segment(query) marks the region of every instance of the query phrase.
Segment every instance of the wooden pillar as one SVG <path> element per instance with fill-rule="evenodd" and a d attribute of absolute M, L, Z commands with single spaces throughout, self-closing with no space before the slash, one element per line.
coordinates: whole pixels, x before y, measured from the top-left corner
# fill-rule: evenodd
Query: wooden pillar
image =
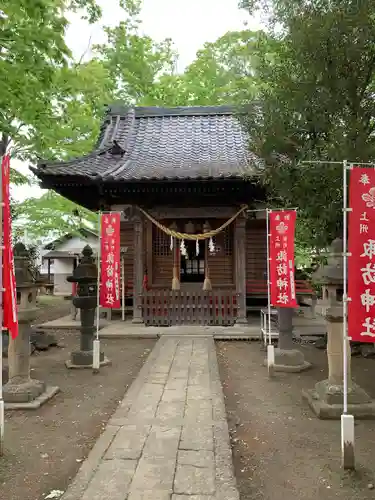
<path fill-rule="evenodd" d="M 141 305 L 142 305 L 141 298 L 144 269 L 143 262 L 143 221 L 140 215 L 136 215 L 134 218 L 134 263 L 133 286 L 133 316 L 132 323 L 143 323 L 143 319 Z"/>
<path fill-rule="evenodd" d="M 245 324 L 247 323 L 246 314 L 246 247 L 245 249 L 246 241 L 246 218 L 239 216 L 235 222 L 234 238 L 235 252 L 235 275 L 236 293 L 239 294 L 238 299 L 238 314 L 236 323 Z"/>
<path fill-rule="evenodd" d="M 205 248 L 205 276 L 203 286 L 203 290 L 207 291 L 211 291 L 212 289 L 212 285 L 210 277 L 209 262 L 209 240 L 205 238 L 204 242 Z M 208 221 L 206 221 L 203 226 L 203 232 L 206 233 L 210 231 L 210 226 Z"/>
<path fill-rule="evenodd" d="M 173 259 L 173 272 L 172 283 L 171 290 L 180 290 L 180 265 L 179 244 L 179 240 L 173 237 L 173 245 L 172 249 Z M 170 226 L 171 230 L 177 231 L 179 229 L 175 221 Z"/>

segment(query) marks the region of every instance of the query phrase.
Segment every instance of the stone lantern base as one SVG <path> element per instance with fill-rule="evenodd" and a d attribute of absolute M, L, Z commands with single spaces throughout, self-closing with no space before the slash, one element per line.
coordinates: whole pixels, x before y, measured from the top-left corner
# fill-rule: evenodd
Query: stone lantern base
<path fill-rule="evenodd" d="M 3 396 L 5 404 L 5 410 L 16 410 L 37 409 L 56 395 L 59 390 L 58 387 L 47 386 L 44 382 L 38 380 L 30 379 L 27 381 L 12 379 L 7 382 L 3 388 Z"/>
<path fill-rule="evenodd" d="M 305 360 L 303 353 L 297 349 L 285 349 L 275 348 L 275 357 L 274 372 L 283 372 L 296 373 L 301 372 L 310 368 L 312 364 Z M 267 359 L 264 360 L 264 365 L 267 366 Z"/>
<path fill-rule="evenodd" d="M 70 369 L 78 369 L 83 368 L 92 369 L 93 357 L 93 351 L 88 351 L 78 350 L 71 352 L 71 358 L 65 362 L 66 367 Z M 100 366 L 106 366 L 111 364 L 110 360 L 106 356 L 105 358 L 104 352 L 100 352 Z"/>
<path fill-rule="evenodd" d="M 302 393 L 303 397 L 308 403 L 318 418 L 323 419 L 340 419 L 343 412 L 343 386 L 331 385 L 328 380 L 324 380 L 317 383 L 314 389 L 310 390 L 304 390 Z M 365 391 L 359 386 L 352 382 L 348 391 L 348 413 L 358 419 L 375 419 L 375 403 Z"/>
<path fill-rule="evenodd" d="M 30 339 L 31 343 L 35 346 L 36 350 L 43 351 L 47 350 L 51 347 L 57 347 L 58 343 L 55 335 L 49 332 L 46 332 L 40 329 L 36 329 L 31 331 L 30 335 Z"/>
<path fill-rule="evenodd" d="M 33 317 L 34 310 L 25 311 L 23 310 L 19 311 L 19 331 L 18 336 L 14 339 L 9 341 L 8 355 L 9 371 L 9 378 L 7 382 L 3 387 L 3 397 L 6 410 L 16 410 L 37 409 L 55 395 L 59 391 L 58 387 L 47 386 L 44 382 L 30 378 L 30 334 L 29 319 Z"/>
<path fill-rule="evenodd" d="M 311 367 L 311 364 L 305 360 L 303 352 L 296 348 L 296 345 L 293 340 L 293 324 L 294 308 L 278 308 L 278 328 L 279 332 L 278 341 L 278 346 L 274 351 L 274 355 L 275 357 L 273 370 L 276 372 L 284 372 L 295 373 L 303 371 Z M 263 364 L 267 365 L 267 358 Z"/>

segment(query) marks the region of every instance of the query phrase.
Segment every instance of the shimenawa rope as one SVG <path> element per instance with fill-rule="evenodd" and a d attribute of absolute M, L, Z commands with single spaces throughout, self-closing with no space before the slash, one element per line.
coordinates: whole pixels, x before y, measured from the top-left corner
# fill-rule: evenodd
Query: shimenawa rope
<path fill-rule="evenodd" d="M 233 222 L 239 215 L 245 211 L 248 207 L 247 205 L 243 205 L 240 210 L 218 228 L 205 233 L 199 234 L 192 234 L 179 232 L 169 228 L 165 226 L 159 222 L 153 217 L 148 213 L 140 207 L 139 208 L 140 212 L 146 217 L 157 227 L 166 234 L 177 239 L 182 240 L 202 240 L 209 239 L 217 235 Z"/>

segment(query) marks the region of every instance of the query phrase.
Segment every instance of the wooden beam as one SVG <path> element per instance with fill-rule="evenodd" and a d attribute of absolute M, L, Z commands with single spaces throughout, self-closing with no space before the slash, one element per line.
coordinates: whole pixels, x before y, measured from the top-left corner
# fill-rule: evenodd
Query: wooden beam
<path fill-rule="evenodd" d="M 240 215 L 235 222 L 234 236 L 235 258 L 235 277 L 236 291 L 238 295 L 238 311 L 236 323 L 245 324 L 247 323 L 246 314 L 246 251 L 245 247 L 246 241 L 246 219 Z"/>
<path fill-rule="evenodd" d="M 229 218 L 235 214 L 238 211 L 239 207 L 216 207 L 212 206 L 202 207 L 167 207 L 159 206 L 148 210 L 149 214 L 158 219 L 178 219 L 201 218 Z"/>
<path fill-rule="evenodd" d="M 138 214 L 134 216 L 134 259 L 133 292 L 133 323 L 143 323 L 143 317 L 141 307 L 141 300 L 143 277 L 144 270 L 143 259 L 143 218 Z"/>

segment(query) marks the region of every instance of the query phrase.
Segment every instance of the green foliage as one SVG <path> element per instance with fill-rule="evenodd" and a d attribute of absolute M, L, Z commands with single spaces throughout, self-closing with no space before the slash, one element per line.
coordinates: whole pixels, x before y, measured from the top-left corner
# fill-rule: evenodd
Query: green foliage
<path fill-rule="evenodd" d="M 224 103 L 240 103 L 254 96 L 257 85 L 257 67 L 261 62 L 259 48 L 263 35 L 246 30 L 227 33 L 215 42 L 205 44 L 195 60 L 183 74 L 176 74 L 177 55 L 170 40 L 155 41 L 141 30 L 140 0 L 124 0 L 120 2 L 127 16 L 126 20 L 113 27 L 106 27 L 107 42 L 92 48 L 93 57 L 89 62 L 73 61 L 64 41 L 64 31 L 67 25 L 65 12 L 84 9 L 91 22 L 98 17 L 99 11 L 94 0 L 40 0 L 31 3 L 26 0 L 6 0 L 5 15 L 0 19 L 7 32 L 7 43 L 14 39 L 14 55 L 7 52 L 4 60 L 0 60 L 0 79 L 7 82 L 5 92 L 0 95 L 0 109 L 4 110 L 0 125 L 3 137 L 12 139 L 12 153 L 19 158 L 34 162 L 39 158 L 62 161 L 91 152 L 95 144 L 105 105 L 118 100 L 128 105 L 163 106 L 212 105 Z M 76 205 L 49 191 L 40 198 L 30 198 L 21 203 L 12 203 L 12 211 L 18 236 L 26 229 L 32 238 L 46 237 L 51 231 L 57 236 L 78 230 L 83 225 L 95 221 L 93 214 L 79 207 L 80 218 L 75 215 Z M 18 176 L 15 180 L 22 182 L 27 180 Z"/>
<path fill-rule="evenodd" d="M 65 13 L 79 9 L 90 22 L 96 21 L 100 15 L 100 10 L 95 0 L 3 0 L 1 4 L 0 17 L 0 156 L 8 150 L 13 157 L 33 162 L 39 156 L 47 157 L 52 148 L 52 142 L 58 155 L 63 156 L 57 136 L 51 137 L 53 129 L 57 134 L 59 120 L 63 121 L 66 110 L 64 106 L 69 100 L 70 112 L 75 109 L 74 105 L 83 89 L 85 80 L 92 79 L 97 83 L 99 77 L 93 78 L 94 70 L 84 76 L 86 68 L 80 68 L 80 79 L 76 75 L 77 71 L 68 63 L 71 55 L 64 39 L 67 22 Z M 32 212 L 22 213 L 22 207 L 28 208 L 32 201 L 22 204 L 11 200 L 13 216 L 22 215 L 22 220 L 36 228 L 41 226 L 41 221 L 32 219 Z M 67 145 L 77 138 L 73 133 L 81 137 L 82 132 L 77 132 L 77 126 L 82 129 L 83 117 L 77 112 L 72 121 L 79 115 L 81 122 L 71 127 L 73 134 L 64 136 L 65 145 L 64 154 L 69 155 Z M 31 180 L 12 168 L 11 173 L 12 185 L 31 184 Z"/>
<path fill-rule="evenodd" d="M 14 215 L 15 223 L 13 227 L 16 241 L 22 237 L 26 228 L 28 237 L 39 241 L 41 237 L 53 236 L 58 237 L 68 233 L 79 234 L 79 230 L 83 227 L 88 227 L 95 228 L 97 224 L 97 215 L 81 207 L 52 191 L 48 191 L 39 198 L 29 198 L 22 202 L 14 205 Z"/>
<path fill-rule="evenodd" d="M 287 206 L 299 206 L 299 238 L 306 246 L 322 248 L 336 236 L 341 234 L 342 222 L 342 166 L 324 162 L 348 160 L 365 162 L 373 160 L 375 151 L 374 133 L 375 123 L 374 79 L 375 63 L 375 4 L 371 1 L 346 1 L 322 0 L 311 2 L 306 1 L 276 0 L 268 2 L 271 37 L 260 48 L 259 79 L 263 82 L 259 89 L 258 99 L 247 119 L 251 140 L 250 147 L 265 159 L 264 180 L 269 189 L 270 197 Z M 265 2 L 253 0 L 251 8 L 264 7 Z"/>
<path fill-rule="evenodd" d="M 27 159 L 31 153 L 44 153 L 35 150 L 34 144 L 30 143 L 30 136 L 38 133 L 40 126 L 47 123 L 53 111 L 53 105 L 50 99 L 50 90 L 54 82 L 56 69 L 66 66 L 70 52 L 64 41 L 65 30 L 67 26 L 65 14 L 69 9 L 86 8 L 90 20 L 96 20 L 100 12 L 95 0 L 2 0 L 0 18 L 0 81 L 2 85 L 0 96 L 0 113 L 1 155 L 12 141 L 14 154 Z"/>
<path fill-rule="evenodd" d="M 233 32 L 228 32 L 213 43 L 208 43 L 198 52 L 196 60 L 186 69 L 185 76 L 186 86 L 192 98 L 193 103 L 201 105 L 228 104 L 237 104 L 253 98 L 256 93 L 257 83 L 258 47 L 262 34 L 248 30 Z"/>
<path fill-rule="evenodd" d="M 105 105 L 113 100 L 113 83 L 107 70 L 102 63 L 96 60 L 90 60 L 89 62 L 69 65 L 56 70 L 53 81 L 53 86 L 50 91 L 50 99 L 55 103 L 49 121 L 41 125 L 29 139 L 37 151 L 43 151 L 43 159 L 50 160 L 64 160 L 83 155 L 91 151 L 98 136 L 100 123 L 102 119 Z"/>
<path fill-rule="evenodd" d="M 264 34 L 250 31 L 250 29 L 236 32 L 228 32 L 213 43 L 206 43 L 202 49 L 197 54 L 196 58 L 186 69 L 184 73 L 179 75 L 167 73 L 162 74 L 154 83 L 152 87 L 140 102 L 140 104 L 152 106 L 173 106 L 238 104 L 252 98 L 256 94 L 257 83 L 258 46 Z"/>
<path fill-rule="evenodd" d="M 172 74 L 176 55 L 173 52 L 171 40 L 167 39 L 161 42 L 156 42 L 140 32 L 140 22 L 138 18 L 129 18 L 113 28 L 108 27 L 105 29 L 108 39 L 107 43 L 94 47 L 97 53 L 109 75 L 111 81 L 117 85 L 114 94 L 114 99 L 132 105 L 139 104 L 147 97 L 152 94 L 158 78 L 164 74 Z"/>

